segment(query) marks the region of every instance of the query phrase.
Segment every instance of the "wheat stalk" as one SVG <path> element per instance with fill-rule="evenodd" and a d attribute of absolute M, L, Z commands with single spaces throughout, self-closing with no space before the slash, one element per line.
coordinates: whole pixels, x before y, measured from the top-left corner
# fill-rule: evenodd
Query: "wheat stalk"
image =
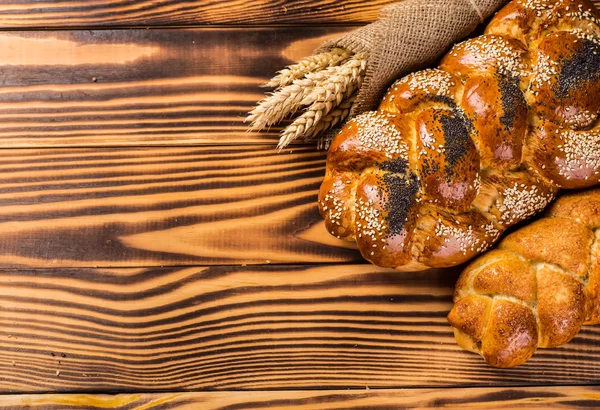
<path fill-rule="evenodd" d="M 301 104 L 301 103 L 312 91 L 315 84 L 313 80 L 307 79 L 298 79 L 292 84 L 283 88 L 267 97 L 258 103 L 257 107 L 253 109 L 245 120 L 247 122 L 251 122 L 249 130 L 261 130 L 274 124 L 280 121 L 290 114 L 293 114 Z"/>
<path fill-rule="evenodd" d="M 366 71 L 366 55 L 359 53 L 354 55 L 341 49 L 335 49 L 330 52 L 309 57 L 296 64 L 281 71 L 268 85 L 282 87 L 264 98 L 249 114 L 245 121 L 251 122 L 250 129 L 255 130 L 263 129 L 279 122 L 285 118 L 294 114 L 302 107 L 307 107 L 282 133 L 278 146 L 279 150 L 300 137 L 311 138 L 343 121 L 348 115 L 356 97 L 357 90 L 361 87 Z"/>
<path fill-rule="evenodd" d="M 279 122 L 288 116 L 293 114 L 303 105 L 309 105 L 315 101 L 305 100 L 313 91 L 316 88 L 322 87 L 331 77 L 337 75 L 338 71 L 338 67 L 328 67 L 320 71 L 307 74 L 306 78 L 294 80 L 292 84 L 284 87 L 265 98 L 258 103 L 257 107 L 252 110 L 246 118 L 244 122 L 252 122 L 248 130 L 255 131 L 261 130 Z"/>
<path fill-rule="evenodd" d="M 362 83 L 366 68 L 366 63 L 365 56 L 361 54 L 357 54 L 341 66 L 335 68 L 336 74 L 328 78 L 311 92 L 300 104 L 305 105 L 311 104 L 304 113 L 300 116 L 282 132 L 278 146 L 279 150 L 283 148 L 291 142 L 299 137 L 313 137 L 327 128 L 319 126 L 321 120 L 330 113 L 333 109 L 338 107 L 344 100 L 352 96 Z"/>
<path fill-rule="evenodd" d="M 303 105 L 308 105 L 318 101 L 335 101 L 338 106 L 345 98 L 349 98 L 354 93 L 355 89 L 360 88 L 366 68 L 366 61 L 363 54 L 358 54 L 342 65 L 331 69 L 332 75 L 327 77 L 314 88 L 301 103 Z"/>
<path fill-rule="evenodd" d="M 322 132 L 332 128 L 343 121 L 347 118 L 354 103 L 358 95 L 355 93 L 345 100 L 338 106 L 322 118 L 315 126 L 310 134 L 305 136 L 306 139 L 314 138 Z"/>
<path fill-rule="evenodd" d="M 266 87 L 284 87 L 290 84 L 295 80 L 303 77 L 307 74 L 321 70 L 325 68 L 335 66 L 350 57 L 351 57 L 352 53 L 346 50 L 339 48 L 335 48 L 330 51 L 306 57 L 296 64 L 291 65 L 284 69 L 278 72 L 279 73 L 264 85 Z"/>
<path fill-rule="evenodd" d="M 354 103 L 358 95 L 355 93 L 346 100 L 343 101 L 338 107 L 322 118 L 320 122 L 316 124 L 311 134 L 304 138 L 311 139 L 319 135 L 317 147 L 320 150 L 327 150 L 332 142 L 333 136 L 331 132 L 322 134 L 322 133 L 335 127 L 338 123 L 342 123 L 347 118 Z"/>
<path fill-rule="evenodd" d="M 333 107 L 333 103 L 330 100 L 325 102 L 316 102 L 309 107 L 306 112 L 305 112 L 297 118 L 287 127 L 282 132 L 277 148 L 281 149 L 285 147 L 294 140 L 307 134 L 323 116 L 331 111 Z"/>

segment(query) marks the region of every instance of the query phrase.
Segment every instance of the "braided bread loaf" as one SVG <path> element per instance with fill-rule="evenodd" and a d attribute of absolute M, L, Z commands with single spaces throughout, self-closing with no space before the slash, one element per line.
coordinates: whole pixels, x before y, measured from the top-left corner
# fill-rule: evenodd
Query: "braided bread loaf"
<path fill-rule="evenodd" d="M 600 202 L 600 188 L 589 191 L 563 196 L 552 205 L 545 217 L 509 235 L 501 241 L 498 248 L 487 253 L 470 264 L 462 274 L 458 281 L 454 298 L 455 304 L 448 317 L 459 345 L 465 349 L 481 354 L 489 364 L 498 367 L 511 367 L 521 364 L 531 357 L 537 348 L 555 347 L 568 342 L 578 333 L 582 325 L 600 323 Z"/>
<path fill-rule="evenodd" d="M 600 15 L 588 0 L 513 0 L 494 17 L 483 35 L 458 44 L 444 57 L 439 68 L 414 73 L 398 81 L 390 88 L 377 112 L 369 112 L 349 122 L 333 141 L 328 153 L 326 175 L 319 194 L 319 208 L 329 232 L 339 238 L 356 242 L 363 256 L 374 264 L 404 270 L 420 270 L 458 265 L 490 247 L 508 227 L 532 216 L 546 207 L 561 188 L 580 188 L 592 186 L 600 181 Z"/>

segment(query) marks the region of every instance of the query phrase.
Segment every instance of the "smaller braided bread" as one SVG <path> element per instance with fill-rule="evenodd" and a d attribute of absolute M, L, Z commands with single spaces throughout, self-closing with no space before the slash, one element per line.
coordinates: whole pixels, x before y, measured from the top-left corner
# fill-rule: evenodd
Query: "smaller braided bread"
<path fill-rule="evenodd" d="M 569 342 L 579 331 L 582 325 L 600 323 L 600 226 L 600 188 L 560 197 L 549 209 L 546 216 L 514 232 L 501 241 L 498 248 L 483 255 L 469 265 L 458 280 L 454 297 L 454 306 L 448 317 L 458 343 L 462 348 L 481 354 L 489 365 L 500 367 L 512 367 L 522 364 L 531 357 L 537 348 L 555 347 Z"/>

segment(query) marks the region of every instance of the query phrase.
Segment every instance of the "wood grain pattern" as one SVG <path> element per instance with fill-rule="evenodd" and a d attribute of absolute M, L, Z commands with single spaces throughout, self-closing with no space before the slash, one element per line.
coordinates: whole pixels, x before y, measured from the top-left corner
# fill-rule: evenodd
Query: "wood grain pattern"
<path fill-rule="evenodd" d="M 134 149 L 78 149 L 4 150 L 0 167 L 0 267 L 138 266 L 263 263 L 302 263 L 363 261 L 351 244 L 336 239 L 327 233 L 316 206 L 317 193 L 324 174 L 324 153 L 304 147 L 278 153 L 269 146 L 241 146 Z"/>
<path fill-rule="evenodd" d="M 277 70 L 311 52 L 318 44 L 375 18 L 377 11 L 391 0 L 177 1 L 82 0 L 50 1 L 11 0 L 0 3 L 0 384 L 0 409 L 73 409 L 77 408 L 160 409 L 336 408 L 354 409 L 495 407 L 499 408 L 598 407 L 600 368 L 600 327 L 586 327 L 573 342 L 559 349 L 542 350 L 521 369 L 491 369 L 478 356 L 463 351 L 456 345 L 446 318 L 459 269 L 421 273 L 400 273 L 367 265 L 352 246 L 328 236 L 315 207 L 316 194 L 324 172 L 324 154 L 302 146 L 277 154 L 272 148 L 279 130 L 249 135 L 241 119 L 262 95 L 259 85 Z M 126 26 L 182 26 L 177 28 L 120 30 Z M 228 27 L 191 28 L 203 24 L 232 24 Z M 579 383 L 578 387 L 523 387 Z M 429 390 L 378 390 L 426 386 Z M 9 395 L 15 393 L 78 393 L 74 394 Z M 112 396 L 91 393 L 124 393 Z"/>
<path fill-rule="evenodd" d="M 341 390 L 319 391 L 226 392 L 175 393 L 155 394 L 88 395 L 29 395 L 0 397 L 0 410 L 27 409 L 39 410 L 102 409 L 124 410 L 131 409 L 158 410 L 195 410 L 199 408 L 206 410 L 276 409 L 280 410 L 289 409 L 389 410 L 442 408 L 460 410 L 468 408 L 509 409 L 527 410 L 532 409 L 546 409 L 556 407 L 567 409 L 596 408 L 600 406 L 600 389 L 596 387 L 575 386 L 565 387 L 507 388 L 503 389 L 475 388 L 440 389 L 435 390 L 421 389 L 353 391 Z"/>
<path fill-rule="evenodd" d="M 294 0 L 255 0 L 249 1 L 221 0 L 216 2 L 209 0 L 194 0 L 184 1 L 170 0 L 164 1 L 154 0 L 122 1 L 98 0 L 94 1 L 74 0 L 60 1 L 11 0 L 0 3 L 0 28 L 47 27 L 86 26 L 140 26 L 224 24 L 270 24 L 361 23 L 373 21 L 382 7 L 391 4 L 394 0 L 314 0 L 310 1 Z"/>
<path fill-rule="evenodd" d="M 259 87 L 277 70 L 310 53 L 324 40 L 344 33 L 348 27 L 220 29 L 107 30 L 11 32 L 0 32 L 0 147 L 113 146 L 229 144 L 265 143 L 273 146 L 278 138 L 279 127 L 265 133 L 247 133 L 247 124 L 242 122 L 247 113 L 264 94 L 265 90 Z"/>
<path fill-rule="evenodd" d="M 10 0 L 0 3 L 0 28 L 45 27 L 88 26 L 128 26 L 146 25 L 150 26 L 171 25 L 226 24 L 268 24 L 363 23 L 375 20 L 380 9 L 387 5 L 392 4 L 395 0 L 314 0 L 310 1 L 294 0 L 256 0 L 244 2 L 232 0 L 223 0 L 216 2 L 210 0 L 168 1 L 150 0 L 124 1 L 98 0 L 94 1 L 70 0 L 60 2 L 27 0 Z"/>
<path fill-rule="evenodd" d="M 488 367 L 481 358 L 458 348 L 446 319 L 458 271 L 451 270 L 422 273 L 401 273 L 365 265 L 321 265 L 313 266 L 289 266 L 177 268 L 0 270 L 0 392 L 127 392 L 208 389 L 318 389 L 421 387 L 542 385 L 547 384 L 596 384 L 600 374 L 600 326 L 586 327 L 576 339 L 560 349 L 542 350 L 522 368 L 504 370 Z"/>

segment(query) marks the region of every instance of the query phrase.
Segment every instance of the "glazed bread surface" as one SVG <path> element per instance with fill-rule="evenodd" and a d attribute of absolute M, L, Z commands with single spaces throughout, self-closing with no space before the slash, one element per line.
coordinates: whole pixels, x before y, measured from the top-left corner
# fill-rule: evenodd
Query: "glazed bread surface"
<path fill-rule="evenodd" d="M 600 207 L 600 188 L 583 192 L 562 196 L 549 209 L 546 216 L 512 233 L 500 242 L 498 248 L 483 255 L 469 265 L 458 280 L 454 297 L 454 306 L 448 317 L 459 345 L 465 349 L 478 353 L 493 367 L 511 367 L 522 364 L 533 355 L 537 348 L 555 347 L 569 342 L 579 331 L 582 325 L 600 323 Z"/>
<path fill-rule="evenodd" d="M 456 45 L 443 59 L 439 67 L 410 74 L 392 85 L 377 111 L 364 114 L 347 123 L 329 147 L 326 176 L 319 193 L 319 209 L 331 234 L 344 240 L 356 241 L 363 256 L 374 264 L 404 270 L 421 270 L 454 266 L 466 261 L 489 248 L 507 228 L 536 214 L 551 203 L 560 189 L 591 187 L 600 181 L 600 40 L 599 13 L 588 0 L 513 0 L 494 17 L 482 35 Z"/>

